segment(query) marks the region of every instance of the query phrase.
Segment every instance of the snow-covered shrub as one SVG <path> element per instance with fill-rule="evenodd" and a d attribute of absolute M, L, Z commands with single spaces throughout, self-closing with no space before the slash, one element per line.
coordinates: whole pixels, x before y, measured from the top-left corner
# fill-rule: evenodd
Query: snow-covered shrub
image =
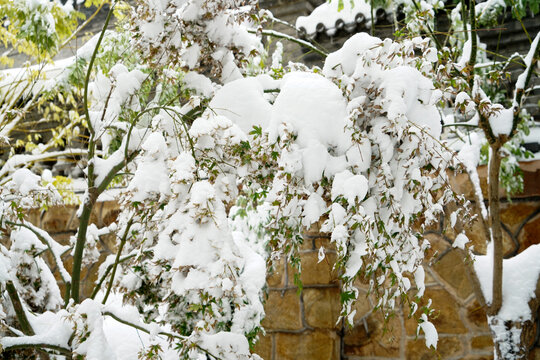
<path fill-rule="evenodd" d="M 293 64 L 276 69 L 279 61 L 254 74 L 252 64 L 268 58 L 257 32 L 258 11 L 252 2 L 220 0 L 157 1 L 139 2 L 126 23 L 93 39 L 84 61 L 71 63 L 58 84 L 78 86 L 85 112 L 77 115 L 87 127 L 89 141 L 84 164 L 86 187 L 78 213 L 80 225 L 71 248 L 62 247 L 41 230 L 26 222 L 20 208 L 2 204 L 2 228 L 11 234 L 0 254 L 0 287 L 7 290 L 10 304 L 0 308 L 1 319 L 10 335 L 0 339 L 0 344 L 5 350 L 31 346 L 68 356 L 77 355 L 87 359 L 120 357 L 204 359 L 210 357 L 229 359 L 256 359 L 249 349 L 256 342 L 264 315 L 263 298 L 267 265 L 282 256 L 301 271 L 298 253 L 304 229 L 320 222 L 339 252 L 336 266 L 342 280 L 342 316 L 352 322 L 354 301 L 359 300 L 355 280 L 364 277 L 379 300 L 377 306 L 389 315 L 399 303 L 410 305 L 429 346 L 436 346 L 437 334 L 429 319 L 430 308 L 417 309 L 425 288 L 422 262 L 429 243 L 421 236 L 424 228 L 438 219 L 447 203 L 457 201 L 465 215 L 468 209 L 449 187 L 446 171 L 460 168 L 457 159 L 441 141 L 441 114 L 436 106 L 447 99 L 451 63 L 438 67 L 442 54 L 421 37 L 396 42 L 359 34 L 350 38 L 339 51 L 329 54 L 322 69 Z M 93 293 L 84 299 L 79 290 L 82 266 L 95 262 L 97 237 L 106 233 L 116 236 L 117 250 L 101 264 Z M 92 208 L 113 183 L 123 187 L 111 193 L 122 207 L 116 223 L 103 229 L 89 224 Z M 30 175 L 24 179 L 15 171 L 1 189 L 28 206 L 35 203 L 34 191 L 44 190 L 37 176 L 26 170 Z M 50 251 L 64 283 L 64 302 L 59 297 L 60 289 L 41 260 L 44 251 Z M 494 118 L 500 108 L 484 100 L 479 87 L 467 100 L 483 102 L 480 115 Z M 65 271 L 61 254 L 73 254 L 72 272 Z M 144 346 L 131 339 L 137 332 L 144 333 Z M 125 339 L 110 334 L 122 328 Z M 46 194 L 57 196 L 49 181 Z M 22 268 L 9 268 L 15 258 Z M 126 342 L 125 352 L 116 349 Z M 53 330 L 42 326 L 54 322 Z M 460 96 L 466 109 L 467 96 Z"/>

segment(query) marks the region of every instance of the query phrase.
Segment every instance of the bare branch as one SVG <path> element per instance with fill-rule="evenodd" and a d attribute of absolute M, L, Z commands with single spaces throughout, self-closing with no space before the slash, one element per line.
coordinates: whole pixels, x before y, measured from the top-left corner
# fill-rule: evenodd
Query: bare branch
<path fill-rule="evenodd" d="M 263 30 L 260 32 L 264 35 L 287 40 L 293 42 L 311 50 L 315 52 L 324 57 L 325 57 L 329 54 L 322 50 L 321 50 L 310 43 L 304 40 L 299 39 L 293 36 L 288 35 L 283 33 L 272 30 Z M 254 34 L 259 32 L 256 30 L 249 29 L 248 32 Z"/>

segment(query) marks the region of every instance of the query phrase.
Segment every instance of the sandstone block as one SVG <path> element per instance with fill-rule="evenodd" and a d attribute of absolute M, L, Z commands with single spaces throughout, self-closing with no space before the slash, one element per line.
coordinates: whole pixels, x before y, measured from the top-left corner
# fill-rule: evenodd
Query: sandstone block
<path fill-rule="evenodd" d="M 487 323 L 487 316 L 484 308 L 480 306 L 476 299 L 472 304 L 467 307 L 467 320 L 471 327 L 484 330 L 489 331 Z"/>
<path fill-rule="evenodd" d="M 534 360 L 540 360 L 540 349 L 538 346 L 531 351 L 529 355 L 529 359 Z"/>
<path fill-rule="evenodd" d="M 471 243 L 469 245 L 474 246 L 475 253 L 482 254 L 486 254 L 486 236 L 484 228 L 480 219 L 478 218 L 472 222 L 469 227 L 465 229 L 465 234 L 469 239 Z"/>
<path fill-rule="evenodd" d="M 440 235 L 435 233 L 430 233 L 423 236 L 430 242 L 431 246 L 426 252 L 425 258 L 429 261 L 436 261 L 444 254 L 447 249 L 451 247 L 451 244 L 447 241 Z"/>
<path fill-rule="evenodd" d="M 79 219 L 76 213 L 77 212 L 77 208 L 74 209 L 70 219 L 69 220 L 67 225 L 67 229 L 70 231 L 76 232 L 78 230 L 79 224 L 80 224 Z"/>
<path fill-rule="evenodd" d="M 303 328 L 302 320 L 301 316 L 300 299 L 295 289 L 285 290 L 287 291 L 273 290 L 269 291 L 267 300 L 265 305 L 266 317 L 262 323 L 263 327 L 268 330 L 299 330 Z"/>
<path fill-rule="evenodd" d="M 369 279 L 364 276 L 362 275 L 364 274 L 359 274 L 359 276 L 355 279 L 354 284 L 355 287 L 366 293 L 369 291 Z"/>
<path fill-rule="evenodd" d="M 338 319 L 341 310 L 340 297 L 340 289 L 336 287 L 334 288 L 326 288 L 304 289 L 303 293 L 304 311 L 305 319 L 308 325 L 312 327 L 332 329 L 337 327 L 336 323 Z"/>
<path fill-rule="evenodd" d="M 358 299 L 353 306 L 353 310 L 356 310 L 355 319 L 355 324 L 368 314 L 369 312 L 373 310 L 373 303 L 371 302 L 369 297 L 360 290 L 359 294 Z"/>
<path fill-rule="evenodd" d="M 407 342 L 406 355 L 406 360 L 429 360 L 444 359 L 454 357 L 458 357 L 463 354 L 464 348 L 461 340 L 456 337 L 443 337 L 439 339 L 436 350 L 427 348 L 424 339 L 418 338 L 420 339 L 412 340 Z"/>
<path fill-rule="evenodd" d="M 108 255 L 114 253 L 112 252 L 116 253 L 117 249 L 118 244 L 119 246 L 119 240 L 116 233 L 111 233 L 104 235 L 100 236 L 100 245 L 101 247 L 100 251 L 105 254 Z"/>
<path fill-rule="evenodd" d="M 63 245 L 70 245 L 71 237 L 76 235 L 76 233 L 74 232 L 66 232 L 62 233 L 54 234 L 52 237 L 59 243 Z"/>
<path fill-rule="evenodd" d="M 440 334 L 462 334 L 468 331 L 459 317 L 459 306 L 454 298 L 450 293 L 443 289 L 431 288 L 427 288 L 422 300 L 419 305 L 420 306 L 426 305 L 428 299 L 432 299 L 432 307 L 435 311 L 434 314 L 430 320 L 434 325 L 439 333 Z M 412 336 L 416 335 L 417 321 L 415 317 L 405 320 L 405 325 L 407 334 Z"/>
<path fill-rule="evenodd" d="M 300 251 L 311 251 L 315 249 L 314 243 L 314 239 L 310 237 L 305 237 L 303 238 L 303 242 L 300 246 Z"/>
<path fill-rule="evenodd" d="M 534 212 L 538 207 L 538 206 L 533 203 L 514 203 L 510 204 L 501 204 L 501 213 L 500 211 L 501 220 L 511 231 L 515 233 L 526 218 Z"/>
<path fill-rule="evenodd" d="M 56 233 L 71 230 L 67 228 L 68 223 L 72 215 L 74 210 L 74 206 L 52 206 L 42 215 L 40 226 L 46 231 L 50 233 Z"/>
<path fill-rule="evenodd" d="M 297 360 L 301 359 L 318 360 L 339 360 L 339 339 L 336 333 L 323 331 L 307 331 L 299 334 L 276 333 L 276 359 L 283 360 Z"/>
<path fill-rule="evenodd" d="M 115 201 L 105 201 L 107 202 L 103 202 L 103 203 L 100 216 L 99 223 L 100 226 L 107 226 L 116 221 L 117 218 L 120 212 L 120 208 L 119 204 Z"/>
<path fill-rule="evenodd" d="M 487 335 L 481 335 L 483 336 L 478 336 L 471 339 L 471 347 L 474 349 L 493 349 L 493 342 L 491 336 Z"/>
<path fill-rule="evenodd" d="M 391 318 L 388 323 L 386 330 L 382 315 L 378 311 L 355 322 L 354 328 L 347 328 L 344 337 L 344 352 L 346 356 L 373 357 L 399 357 L 400 351 L 400 341 L 402 334 L 400 320 L 396 317 Z"/>
<path fill-rule="evenodd" d="M 436 271 L 438 275 L 454 288 L 455 292 L 461 299 L 465 299 L 472 294 L 473 290 L 472 284 L 470 282 L 465 269 L 464 262 L 458 251 L 452 250 L 444 255 L 438 262 L 434 264 L 432 268 Z"/>
<path fill-rule="evenodd" d="M 334 264 L 337 256 L 333 253 L 327 253 L 325 258 L 319 264 L 318 259 L 318 252 L 316 251 L 310 252 L 301 254 L 301 260 L 302 272 L 300 278 L 304 286 L 320 284 L 337 284 L 338 279 L 337 274 L 333 269 Z M 295 271 L 289 264 L 288 279 L 289 285 L 294 285 L 294 277 Z"/>
<path fill-rule="evenodd" d="M 321 226 L 324 221 L 323 220 L 319 220 L 321 221 L 312 224 L 305 232 L 305 236 L 310 238 L 314 238 L 320 236 L 320 230 Z"/>
<path fill-rule="evenodd" d="M 97 225 L 95 226 L 101 227 L 100 218 L 101 210 L 103 206 L 103 202 L 97 202 L 94 206 L 91 213 L 90 218 L 90 223 L 95 224 Z"/>
<path fill-rule="evenodd" d="M 525 224 L 519 235 L 519 243 L 520 245 L 519 252 L 521 252 L 530 246 L 536 244 L 540 243 L 540 215 L 538 215 Z"/>
<path fill-rule="evenodd" d="M 277 288 L 286 286 L 286 273 L 285 271 L 286 267 L 285 260 L 281 259 L 276 262 L 272 270 L 267 277 L 267 283 L 269 287 Z"/>
<path fill-rule="evenodd" d="M 272 360 L 272 346 L 273 338 L 274 334 L 268 333 L 264 336 L 260 335 L 258 341 L 255 345 L 252 352 L 259 355 L 260 356 L 265 360 Z"/>
<path fill-rule="evenodd" d="M 31 223 L 36 226 L 40 226 L 41 216 L 41 210 L 39 209 L 30 209 L 26 212 L 25 217 L 25 219 Z"/>
<path fill-rule="evenodd" d="M 474 200 L 474 190 L 470 180 L 466 173 L 463 173 L 456 176 L 449 176 L 450 183 L 452 187 L 457 193 L 464 194 L 467 199 Z M 487 171 L 486 166 L 479 166 L 478 169 L 478 173 L 480 180 L 480 185 L 485 199 L 487 194 L 487 184 L 486 177 Z"/>
<path fill-rule="evenodd" d="M 332 242 L 331 241 L 329 236 L 325 236 L 321 235 L 314 239 L 314 249 L 318 251 L 321 247 L 323 247 L 328 250 L 337 251 L 337 249 L 334 243 Z"/>

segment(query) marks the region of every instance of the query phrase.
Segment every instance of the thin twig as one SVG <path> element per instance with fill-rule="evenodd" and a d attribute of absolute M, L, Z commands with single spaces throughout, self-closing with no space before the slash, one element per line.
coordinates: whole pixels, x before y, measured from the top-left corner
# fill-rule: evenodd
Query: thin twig
<path fill-rule="evenodd" d="M 264 35 L 287 40 L 293 42 L 309 49 L 315 52 L 324 57 L 325 57 L 329 54 L 324 51 L 319 49 L 312 44 L 308 42 L 286 34 L 272 30 L 263 30 L 260 32 Z M 248 29 L 248 33 L 257 34 L 258 30 Z"/>
<path fill-rule="evenodd" d="M 116 272 L 118 264 L 119 264 L 120 256 L 122 252 L 124 246 L 130 229 L 133 223 L 133 216 L 128 222 L 126 226 L 126 228 L 122 237 L 120 243 L 116 256 L 115 261 L 113 266 L 109 284 L 104 297 L 101 304 L 105 304 L 108 298 L 113 285 Z"/>

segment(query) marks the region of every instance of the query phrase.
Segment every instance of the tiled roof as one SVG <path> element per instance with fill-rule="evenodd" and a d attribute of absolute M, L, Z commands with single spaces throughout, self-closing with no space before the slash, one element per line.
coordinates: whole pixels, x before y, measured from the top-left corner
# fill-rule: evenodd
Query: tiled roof
<path fill-rule="evenodd" d="M 338 10 L 339 1 L 335 0 L 336 1 L 326 2 L 315 8 L 311 14 L 307 16 L 299 16 L 296 22 L 296 26 L 299 30 L 299 37 L 313 39 L 323 33 L 328 36 L 332 37 L 337 35 L 341 31 L 348 33 L 354 33 L 367 30 L 371 27 L 371 8 L 369 4 L 361 0 L 354 1 L 354 6 L 352 6 L 351 1 L 343 0 L 343 9 Z M 386 22 L 392 19 L 393 14 L 388 12 L 381 8 L 376 8 L 374 12 L 375 23 Z"/>

